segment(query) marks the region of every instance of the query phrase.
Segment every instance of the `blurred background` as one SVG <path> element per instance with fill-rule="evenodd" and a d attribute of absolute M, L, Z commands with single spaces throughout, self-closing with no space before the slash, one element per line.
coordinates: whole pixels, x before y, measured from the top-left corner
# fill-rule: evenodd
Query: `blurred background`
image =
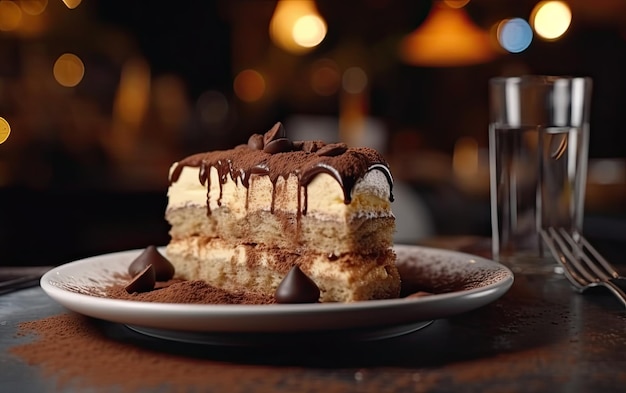
<path fill-rule="evenodd" d="M 276 121 L 282 121 L 291 139 L 320 139 L 376 147 L 388 158 L 396 181 L 394 209 L 398 218 L 397 242 L 412 243 L 438 236 L 490 236 L 487 136 L 487 82 L 490 77 L 530 73 L 590 76 L 594 81 L 585 226 L 589 236 L 626 243 L 626 134 L 621 120 L 626 102 L 626 0 L 513 1 L 491 0 L 451 1 L 403 0 L 223 0 L 184 2 L 135 2 L 112 0 L 0 0 L 0 118 L 0 137 L 7 140 L 0 144 L 0 265 L 52 265 L 102 253 L 168 242 L 168 227 L 164 219 L 168 167 L 185 155 L 244 143 L 251 133 L 267 131 Z"/>

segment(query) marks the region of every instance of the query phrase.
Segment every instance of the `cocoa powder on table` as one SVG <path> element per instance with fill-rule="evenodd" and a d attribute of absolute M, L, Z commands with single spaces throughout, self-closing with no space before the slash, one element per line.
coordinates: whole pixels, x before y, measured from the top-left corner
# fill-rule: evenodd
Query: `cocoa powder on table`
<path fill-rule="evenodd" d="M 57 384 L 53 390 L 73 388 L 79 391 L 86 390 L 100 392 L 117 391 L 127 393 L 166 387 L 168 392 L 187 391 L 191 388 L 197 389 L 204 386 L 210 386 L 213 391 L 236 390 L 243 374 L 261 388 L 271 389 L 280 377 L 280 373 L 268 366 L 251 366 L 234 364 L 156 351 L 107 337 L 100 329 L 97 321 L 74 313 L 53 316 L 39 320 L 22 323 L 19 327 L 18 335 L 37 335 L 33 342 L 10 348 L 10 352 L 29 364 L 40 367 L 44 376 Z M 240 391 L 247 390 L 244 385 Z"/>
<path fill-rule="evenodd" d="M 10 352 L 31 365 L 40 366 L 45 377 L 53 378 L 60 389 L 69 387 L 99 391 L 119 390 L 123 393 L 166 386 L 168 391 L 186 391 L 189 386 L 200 387 L 210 385 L 215 391 L 232 390 L 244 372 L 249 377 L 271 385 L 276 382 L 268 373 L 269 367 L 265 366 L 255 367 L 218 362 L 213 360 L 174 354 L 143 348 L 125 340 L 118 341 L 106 335 L 101 328 L 104 322 L 74 313 L 68 313 L 19 324 L 18 336 L 35 336 L 34 341 L 11 348 Z M 209 285 L 203 281 L 170 280 L 166 282 L 158 282 L 154 290 L 142 293 L 127 293 L 123 282 L 105 288 L 105 296 L 112 299 L 185 304 L 269 304 L 275 302 L 273 298 L 252 292 L 232 293 Z"/>
<path fill-rule="evenodd" d="M 296 347 L 293 353 L 273 365 L 261 364 L 269 362 L 258 359 L 272 358 L 275 349 L 251 350 L 250 355 L 245 355 L 247 349 L 241 349 L 236 356 L 222 355 L 222 349 L 210 346 L 200 347 L 193 353 L 188 355 L 134 343 L 106 332 L 107 323 L 73 313 L 67 313 L 22 323 L 17 334 L 22 337 L 34 335 L 34 341 L 9 348 L 10 353 L 20 358 L 28 364 L 39 368 L 51 391 L 58 392 L 62 391 L 102 393 L 114 392 L 120 393 L 163 392 L 173 393 L 194 392 L 290 392 L 301 391 L 325 393 L 370 392 L 405 390 L 416 383 L 411 372 L 394 372 L 392 382 L 387 377 L 365 383 L 369 375 L 368 369 L 348 367 L 329 368 L 322 363 L 316 367 L 292 366 L 294 357 L 306 358 L 311 354 Z M 425 376 L 420 379 L 420 385 L 436 386 L 437 378 L 432 381 Z M 325 352 L 331 359 L 335 357 L 336 346 Z M 169 347 L 178 343 L 167 342 Z"/>

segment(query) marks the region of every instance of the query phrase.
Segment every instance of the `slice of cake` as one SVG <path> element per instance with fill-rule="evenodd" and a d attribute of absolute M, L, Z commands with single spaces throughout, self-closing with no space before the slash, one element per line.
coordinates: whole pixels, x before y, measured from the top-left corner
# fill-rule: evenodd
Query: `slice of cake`
<path fill-rule="evenodd" d="M 166 218 L 171 226 L 171 240 L 166 249 L 166 255 L 175 267 L 176 278 L 204 280 L 216 287 L 234 291 L 245 289 L 273 295 L 285 276 L 296 266 L 319 287 L 321 302 L 369 300 L 398 297 L 400 289 L 400 280 L 392 247 L 395 222 L 390 206 L 392 199 L 392 176 L 384 159 L 377 151 L 367 148 L 349 148 L 343 143 L 329 144 L 319 141 L 292 141 L 285 138 L 282 124 L 278 123 L 263 135 L 253 134 L 247 144 L 228 150 L 207 152 L 190 156 L 174 164 L 171 169 Z"/>

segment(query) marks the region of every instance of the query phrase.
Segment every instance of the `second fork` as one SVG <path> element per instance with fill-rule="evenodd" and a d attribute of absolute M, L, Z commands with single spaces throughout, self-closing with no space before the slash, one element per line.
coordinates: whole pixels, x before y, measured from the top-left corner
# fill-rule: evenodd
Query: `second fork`
<path fill-rule="evenodd" d="M 589 288 L 599 286 L 607 287 L 626 307 L 626 277 L 622 277 L 612 265 L 580 234 L 576 233 L 572 235 L 564 229 L 551 227 L 540 232 L 541 236 L 555 258 L 564 267 L 564 273 L 576 290 L 583 292 Z"/>

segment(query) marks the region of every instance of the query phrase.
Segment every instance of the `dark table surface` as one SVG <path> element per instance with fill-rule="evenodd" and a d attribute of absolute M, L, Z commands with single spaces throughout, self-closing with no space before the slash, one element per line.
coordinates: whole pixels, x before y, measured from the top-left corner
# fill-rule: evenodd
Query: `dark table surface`
<path fill-rule="evenodd" d="M 232 390 L 288 392 L 300 391 L 317 392 L 474 392 L 626 392 L 626 311 L 623 305 L 602 289 L 583 295 L 574 292 L 561 275 L 516 275 L 514 285 L 503 297 L 484 307 L 467 313 L 435 321 L 426 328 L 404 336 L 378 341 L 328 347 L 267 349 L 215 347 L 207 348 L 149 338 L 112 323 L 97 321 L 97 326 L 107 339 L 122 341 L 128 345 L 187 356 L 205 364 L 207 371 L 218 363 L 225 373 L 228 369 L 243 370 L 232 384 Z M 34 339 L 16 334 L 20 323 L 69 312 L 47 297 L 39 287 L 33 287 L 0 296 L 0 392 L 72 392 L 86 390 L 71 385 L 59 386 L 54 384 L 54 375 L 44 375 L 37 364 L 28 364 L 9 352 L 9 348 Z M 178 384 L 179 391 L 214 391 L 216 380 L 207 379 L 205 386 Z M 142 375 L 136 375 L 135 386 L 141 387 Z"/>

